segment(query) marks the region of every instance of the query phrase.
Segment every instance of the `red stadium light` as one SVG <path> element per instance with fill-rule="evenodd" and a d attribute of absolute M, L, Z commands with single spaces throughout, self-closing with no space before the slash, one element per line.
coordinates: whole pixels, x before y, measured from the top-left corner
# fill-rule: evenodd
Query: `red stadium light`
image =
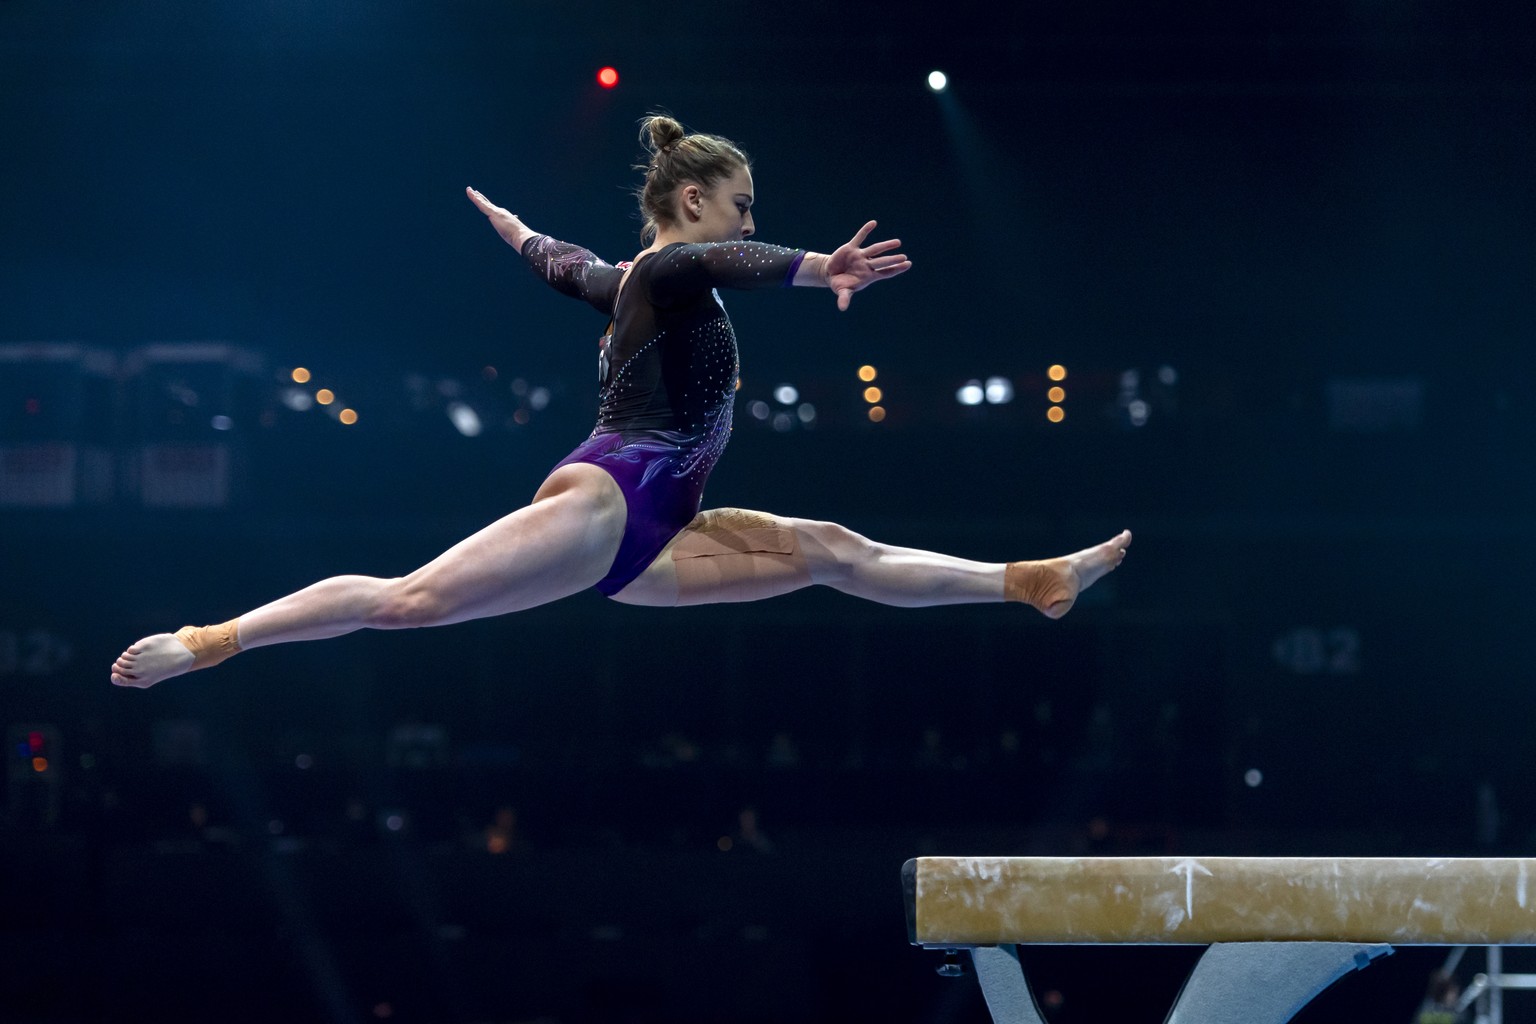
<path fill-rule="evenodd" d="M 597 77 L 599 84 L 605 88 L 612 88 L 616 86 L 619 79 L 618 72 L 612 66 L 604 67 L 598 72 Z"/>

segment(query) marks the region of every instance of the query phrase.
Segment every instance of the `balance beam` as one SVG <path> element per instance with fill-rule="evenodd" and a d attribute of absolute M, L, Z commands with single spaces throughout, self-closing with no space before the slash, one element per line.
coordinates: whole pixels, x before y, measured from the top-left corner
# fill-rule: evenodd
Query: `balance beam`
<path fill-rule="evenodd" d="M 996 1024 L 1044 1024 L 1017 961 L 1017 944 L 1197 944 L 1210 946 L 1188 980 L 1167 1024 L 1282 1024 L 1337 978 L 1391 952 L 1393 945 L 1536 945 L 1536 859 L 1088 857 L 925 857 L 908 861 L 903 869 L 909 939 L 915 945 L 952 951 L 969 949 Z"/>

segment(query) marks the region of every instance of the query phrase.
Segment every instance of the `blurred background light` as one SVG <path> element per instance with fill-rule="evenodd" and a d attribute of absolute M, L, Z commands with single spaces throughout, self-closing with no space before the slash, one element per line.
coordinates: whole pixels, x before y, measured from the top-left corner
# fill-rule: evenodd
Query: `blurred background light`
<path fill-rule="evenodd" d="M 455 401 L 448 404 L 446 411 L 449 418 L 458 432 L 465 437 L 474 437 L 479 435 L 483 429 L 481 419 L 473 408 L 462 402 Z"/>
<path fill-rule="evenodd" d="M 942 92 L 947 88 L 948 82 L 947 76 L 944 72 L 937 70 L 933 70 L 927 77 L 927 83 L 930 89 L 934 92 Z"/>
<path fill-rule="evenodd" d="M 960 404 L 968 406 L 978 406 L 984 401 L 985 392 L 980 380 L 971 380 L 956 391 L 956 399 Z"/>
<path fill-rule="evenodd" d="M 994 376 L 987 379 L 984 390 L 985 400 L 990 404 L 1005 404 L 1011 401 L 1015 395 L 1012 383 L 1006 378 L 999 376 Z"/>

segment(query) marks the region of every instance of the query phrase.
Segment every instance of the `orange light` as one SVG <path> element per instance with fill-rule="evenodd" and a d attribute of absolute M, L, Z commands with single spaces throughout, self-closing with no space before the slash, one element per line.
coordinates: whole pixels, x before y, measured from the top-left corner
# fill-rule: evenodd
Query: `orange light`
<path fill-rule="evenodd" d="M 1048 377 L 1053 381 L 1061 381 L 1067 378 L 1067 370 L 1062 364 L 1054 364 L 1048 368 Z"/>
<path fill-rule="evenodd" d="M 1065 397 L 1065 392 L 1063 388 L 1059 386 L 1052 386 L 1047 393 L 1048 399 L 1053 403 L 1061 403 Z"/>
<path fill-rule="evenodd" d="M 861 381 L 870 382 L 876 379 L 877 373 L 876 368 L 871 365 L 864 365 L 859 368 L 858 372 L 858 376 Z"/>
<path fill-rule="evenodd" d="M 727 852 L 731 850 L 733 846 L 733 840 L 728 836 L 721 836 L 717 841 L 717 848 L 722 852 Z"/>
<path fill-rule="evenodd" d="M 1052 405 L 1049 409 L 1047 413 L 1048 420 L 1053 423 L 1059 423 L 1063 421 L 1065 414 L 1063 409 L 1059 406 Z"/>
<path fill-rule="evenodd" d="M 599 83 L 602 87 L 611 89 L 617 85 L 619 79 L 618 72 L 613 67 L 609 66 L 601 69 L 598 73 L 597 78 Z"/>
<path fill-rule="evenodd" d="M 879 403 L 883 397 L 881 389 L 877 387 L 872 386 L 865 389 L 863 396 L 866 402 L 873 404 Z"/>
<path fill-rule="evenodd" d="M 48 761 L 46 757 L 39 756 L 32 759 L 32 765 L 34 772 L 41 773 L 48 771 Z"/>
<path fill-rule="evenodd" d="M 882 407 L 877 405 L 872 407 L 868 411 L 868 417 L 870 421 L 878 423 L 883 421 L 886 417 L 886 410 Z"/>
<path fill-rule="evenodd" d="M 328 389 L 322 388 L 317 391 L 315 397 L 316 401 L 322 405 L 329 405 L 335 400 L 335 396 L 333 392 Z"/>
<path fill-rule="evenodd" d="M 302 384 L 308 382 L 311 378 L 310 371 L 303 367 L 297 367 L 291 373 L 291 377 L 294 382 Z"/>
<path fill-rule="evenodd" d="M 346 408 L 341 411 L 339 415 L 340 422 L 346 425 L 351 425 L 356 423 L 358 419 L 358 414 L 350 408 Z"/>

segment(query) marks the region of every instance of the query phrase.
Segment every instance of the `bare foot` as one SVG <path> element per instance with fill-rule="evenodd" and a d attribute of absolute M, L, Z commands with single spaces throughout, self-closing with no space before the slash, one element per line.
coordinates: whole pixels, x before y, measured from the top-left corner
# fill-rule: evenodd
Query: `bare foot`
<path fill-rule="evenodd" d="M 193 666 L 194 654 L 171 633 L 161 633 L 144 638 L 132 645 L 114 662 L 111 680 L 114 685 L 145 688 L 163 680 L 187 672 Z"/>
<path fill-rule="evenodd" d="M 1011 563 L 1009 567 L 1020 566 L 1017 577 L 1018 599 L 1027 602 L 1052 619 L 1059 619 L 1069 611 L 1081 593 L 1121 563 L 1132 540 L 1131 531 L 1125 530 L 1110 540 L 1067 556 L 1037 562 Z"/>

